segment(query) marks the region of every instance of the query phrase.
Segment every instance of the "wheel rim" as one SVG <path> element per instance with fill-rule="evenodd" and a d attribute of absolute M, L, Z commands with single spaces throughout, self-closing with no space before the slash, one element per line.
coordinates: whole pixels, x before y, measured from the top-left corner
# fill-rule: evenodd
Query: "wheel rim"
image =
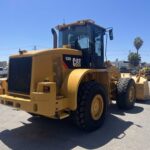
<path fill-rule="evenodd" d="M 135 90 L 134 86 L 131 86 L 129 92 L 129 101 L 132 102 L 134 101 L 135 97 Z"/>
<path fill-rule="evenodd" d="M 93 119 L 95 120 L 99 120 L 99 119 L 101 116 L 103 112 L 104 106 L 103 99 L 101 95 L 97 95 L 93 98 L 91 108 L 91 114 Z"/>

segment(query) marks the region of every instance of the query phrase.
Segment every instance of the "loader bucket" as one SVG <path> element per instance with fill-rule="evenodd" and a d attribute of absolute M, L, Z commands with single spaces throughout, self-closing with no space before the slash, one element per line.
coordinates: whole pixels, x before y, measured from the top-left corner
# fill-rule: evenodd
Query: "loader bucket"
<path fill-rule="evenodd" d="M 146 78 L 142 77 L 140 77 L 132 76 L 132 77 L 134 80 L 136 84 L 136 99 L 139 100 L 145 100 L 150 99 L 150 90 L 149 86 L 148 81 Z"/>

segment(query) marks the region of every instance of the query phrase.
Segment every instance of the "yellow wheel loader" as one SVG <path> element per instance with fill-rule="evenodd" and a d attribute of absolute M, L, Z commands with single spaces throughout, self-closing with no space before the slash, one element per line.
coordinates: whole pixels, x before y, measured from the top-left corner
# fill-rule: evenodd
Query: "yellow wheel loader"
<path fill-rule="evenodd" d="M 32 114 L 45 116 L 50 118 L 61 119 L 71 116 L 75 123 L 82 129 L 88 131 L 92 131 L 100 127 L 103 123 L 105 119 L 108 106 L 112 100 L 116 100 L 119 108 L 124 109 L 133 109 L 136 98 L 136 86 L 134 80 L 131 78 L 122 78 L 120 73 L 108 63 L 104 63 L 104 41 L 105 35 L 109 35 L 111 41 L 113 38 L 113 30 L 110 28 L 104 28 L 95 24 L 95 22 L 91 20 L 83 20 L 73 23 L 60 25 L 55 28 L 58 30 L 52 29 L 54 45 L 54 49 L 49 49 L 33 51 L 20 50 L 18 54 L 10 56 L 9 63 L 9 72 L 7 81 L 2 81 L 2 86 L 0 92 L 0 103 L 20 109 Z"/>

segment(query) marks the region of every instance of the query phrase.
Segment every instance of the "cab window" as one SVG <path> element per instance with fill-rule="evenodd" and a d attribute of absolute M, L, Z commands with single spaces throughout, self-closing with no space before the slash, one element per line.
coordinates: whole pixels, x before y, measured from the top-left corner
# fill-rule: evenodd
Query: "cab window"
<path fill-rule="evenodd" d="M 103 55 L 102 54 L 102 38 L 103 38 L 101 33 L 97 33 L 96 35 L 95 33 L 95 53 L 99 56 Z"/>

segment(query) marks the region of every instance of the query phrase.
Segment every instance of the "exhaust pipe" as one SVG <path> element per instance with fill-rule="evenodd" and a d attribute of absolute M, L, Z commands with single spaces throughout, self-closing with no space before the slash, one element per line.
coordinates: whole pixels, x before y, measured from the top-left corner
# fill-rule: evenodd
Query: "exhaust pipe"
<path fill-rule="evenodd" d="M 53 48 L 57 48 L 57 34 L 54 28 L 52 28 L 51 31 L 53 35 Z"/>

